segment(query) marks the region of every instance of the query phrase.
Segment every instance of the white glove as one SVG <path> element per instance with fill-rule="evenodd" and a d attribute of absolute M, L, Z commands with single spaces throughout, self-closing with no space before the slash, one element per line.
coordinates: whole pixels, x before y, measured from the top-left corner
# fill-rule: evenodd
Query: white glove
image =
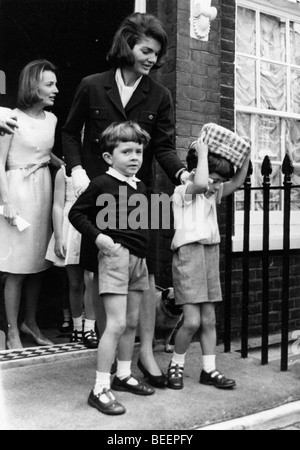
<path fill-rule="evenodd" d="M 90 180 L 87 175 L 85 170 L 83 169 L 77 169 L 72 171 L 72 176 L 73 186 L 76 197 L 78 197 L 86 190 L 90 183 Z"/>
<path fill-rule="evenodd" d="M 115 243 L 111 237 L 104 234 L 99 234 L 96 240 L 96 244 L 99 250 L 105 254 L 109 254 L 111 251 L 115 251 L 122 246 L 119 244 Z"/>

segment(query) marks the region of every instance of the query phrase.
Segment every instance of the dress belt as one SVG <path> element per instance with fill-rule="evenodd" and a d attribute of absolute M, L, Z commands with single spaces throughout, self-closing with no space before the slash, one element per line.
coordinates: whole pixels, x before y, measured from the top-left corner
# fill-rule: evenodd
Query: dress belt
<path fill-rule="evenodd" d="M 7 170 L 23 170 L 24 172 L 24 178 L 28 177 L 35 172 L 41 168 L 47 167 L 50 163 L 50 160 L 46 162 L 39 164 L 31 164 L 24 166 L 20 165 L 9 166 Z"/>

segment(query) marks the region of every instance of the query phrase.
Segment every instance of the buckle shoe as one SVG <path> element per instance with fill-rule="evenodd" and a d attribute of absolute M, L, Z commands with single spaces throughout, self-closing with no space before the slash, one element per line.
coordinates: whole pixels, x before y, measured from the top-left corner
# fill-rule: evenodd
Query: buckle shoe
<path fill-rule="evenodd" d="M 81 331 L 75 330 L 73 329 L 70 341 L 70 343 L 82 343 L 83 341 L 83 332 Z"/>
<path fill-rule="evenodd" d="M 83 338 L 84 346 L 90 349 L 94 349 L 98 348 L 98 346 L 99 342 L 95 331 L 91 330 L 88 330 L 90 331 L 84 333 Z"/>
<path fill-rule="evenodd" d="M 125 413 L 126 411 L 125 407 L 116 400 L 111 390 L 105 389 L 98 395 L 94 395 L 94 391 L 91 391 L 88 401 L 89 406 L 93 407 L 104 414 L 111 415 L 120 415 Z M 105 395 L 110 402 L 104 402 L 99 399 L 104 395 Z"/>
<path fill-rule="evenodd" d="M 178 390 L 183 389 L 184 385 L 183 380 L 183 374 L 184 368 L 178 365 L 173 366 L 172 367 L 170 363 L 168 370 L 168 387 L 171 389 Z"/>
<path fill-rule="evenodd" d="M 200 384 L 213 386 L 219 389 L 231 389 L 235 387 L 236 387 L 236 381 L 232 379 L 227 378 L 217 370 L 212 371 L 208 373 L 203 370 L 201 373 L 200 378 Z"/>
<path fill-rule="evenodd" d="M 147 396 L 155 394 L 155 390 L 147 385 L 141 381 L 131 375 L 123 380 L 122 380 L 115 376 L 111 386 L 112 390 L 118 391 L 129 392 L 136 395 Z M 138 383 L 139 384 L 133 385 L 129 384 L 128 381 L 131 379 L 135 379 Z"/>

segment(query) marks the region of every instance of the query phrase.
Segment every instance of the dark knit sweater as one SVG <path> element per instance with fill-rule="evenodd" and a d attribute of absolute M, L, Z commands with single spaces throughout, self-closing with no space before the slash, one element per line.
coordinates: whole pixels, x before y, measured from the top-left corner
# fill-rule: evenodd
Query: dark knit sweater
<path fill-rule="evenodd" d="M 120 181 L 107 173 L 92 180 L 88 188 L 77 200 L 71 209 L 69 215 L 69 219 L 72 224 L 83 236 L 83 238 L 87 238 L 96 246 L 95 242 L 99 234 L 104 234 L 111 237 L 115 243 L 119 243 L 130 251 L 134 255 L 140 258 L 145 258 L 147 254 L 149 239 L 148 223 L 143 222 L 143 227 L 132 226 L 133 218 L 141 204 L 129 200 L 134 196 L 140 195 L 142 202 L 140 203 L 146 207 L 145 200 L 147 196 L 146 186 L 141 182 L 137 182 L 137 189 L 135 189 L 125 182 Z M 148 212 L 141 207 L 141 215 L 137 214 L 137 219 L 140 223 L 140 218 L 147 218 Z"/>

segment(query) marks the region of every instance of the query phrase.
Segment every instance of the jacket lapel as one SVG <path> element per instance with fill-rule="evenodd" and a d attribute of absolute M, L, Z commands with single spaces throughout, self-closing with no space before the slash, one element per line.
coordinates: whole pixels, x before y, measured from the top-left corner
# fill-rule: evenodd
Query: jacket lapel
<path fill-rule="evenodd" d="M 108 71 L 107 77 L 105 83 L 105 87 L 107 90 L 107 94 L 109 99 L 124 117 L 127 121 L 127 113 L 137 105 L 143 101 L 149 91 L 149 80 L 147 76 L 143 77 L 139 85 L 135 91 L 124 111 L 119 92 L 115 79 L 115 74 L 114 70 Z"/>
<path fill-rule="evenodd" d="M 146 96 L 149 91 L 149 80 L 147 76 L 143 76 L 143 77 L 139 85 L 133 94 L 125 109 L 126 113 L 127 113 L 133 108 L 144 100 Z"/>
<path fill-rule="evenodd" d="M 105 87 L 107 90 L 107 95 L 110 100 L 122 115 L 124 116 L 125 120 L 127 120 L 127 117 L 124 109 L 122 104 L 118 88 L 115 79 L 115 74 L 114 70 L 112 70 L 108 72 L 107 77 L 105 83 Z"/>

